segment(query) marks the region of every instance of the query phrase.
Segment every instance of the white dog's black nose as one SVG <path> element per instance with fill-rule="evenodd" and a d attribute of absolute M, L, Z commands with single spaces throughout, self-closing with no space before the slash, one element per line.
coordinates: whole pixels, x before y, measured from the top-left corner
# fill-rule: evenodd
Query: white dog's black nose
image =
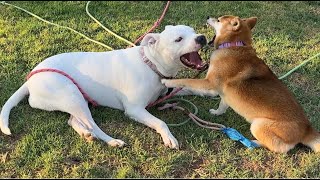
<path fill-rule="evenodd" d="M 197 42 L 197 43 L 203 46 L 207 44 L 207 41 L 205 36 L 203 35 L 199 36 L 194 40 Z"/>
<path fill-rule="evenodd" d="M 207 20 L 210 19 L 210 16 L 207 16 Z"/>

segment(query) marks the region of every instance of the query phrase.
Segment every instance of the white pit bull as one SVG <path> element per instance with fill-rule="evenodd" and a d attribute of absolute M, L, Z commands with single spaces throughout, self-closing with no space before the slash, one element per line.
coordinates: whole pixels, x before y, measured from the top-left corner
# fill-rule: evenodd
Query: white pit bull
<path fill-rule="evenodd" d="M 194 29 L 188 26 L 181 25 L 175 26 L 168 25 L 162 33 L 151 33 L 146 35 L 142 41 L 140 46 L 130 48 L 104 52 L 75 52 L 59 54 L 48 58 L 36 66 L 32 71 L 49 68 L 58 70 L 67 74 L 72 77 L 82 90 L 92 99 L 100 105 L 122 110 L 130 117 L 135 120 L 146 125 L 160 133 L 165 145 L 171 148 L 179 148 L 178 142 L 164 122 L 150 114 L 145 108 L 150 103 L 155 101 L 160 96 L 166 93 L 167 89 L 161 82 L 161 76 L 168 77 L 174 77 L 183 65 L 197 69 L 201 69 L 203 65 L 200 57 L 197 53 L 202 46 L 206 44 L 206 40 L 205 36 L 195 33 Z M 59 73 L 55 72 L 40 72 L 32 75 L 9 99 L 3 106 L 0 117 L 0 127 L 2 132 L 8 135 L 11 134 L 8 124 L 10 110 L 20 102 L 25 96 L 29 94 L 29 103 L 31 107 L 50 111 L 57 110 L 69 113 L 71 115 L 68 124 L 74 128 L 76 132 L 87 139 L 98 138 L 106 142 L 112 146 L 117 146 L 122 147 L 125 143 L 121 140 L 112 138 L 106 134 L 98 127 L 93 119 L 86 100 L 77 87 L 71 80 Z M 149 66 L 152 62 L 157 68 L 153 69 Z M 149 60 L 149 64 L 143 62 Z"/>

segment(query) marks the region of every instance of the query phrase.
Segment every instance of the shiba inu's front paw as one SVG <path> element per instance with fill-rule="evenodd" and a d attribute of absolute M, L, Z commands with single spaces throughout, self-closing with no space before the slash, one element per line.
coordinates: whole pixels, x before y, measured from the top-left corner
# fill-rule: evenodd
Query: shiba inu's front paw
<path fill-rule="evenodd" d="M 222 113 L 225 113 L 225 109 L 224 111 L 217 109 L 218 110 L 212 109 L 210 109 L 209 112 L 214 115 L 218 115 L 217 116 L 224 114 Z"/>
<path fill-rule="evenodd" d="M 176 84 L 172 81 L 174 80 L 162 79 L 161 82 L 163 84 L 167 87 L 171 88 L 176 87 Z"/>

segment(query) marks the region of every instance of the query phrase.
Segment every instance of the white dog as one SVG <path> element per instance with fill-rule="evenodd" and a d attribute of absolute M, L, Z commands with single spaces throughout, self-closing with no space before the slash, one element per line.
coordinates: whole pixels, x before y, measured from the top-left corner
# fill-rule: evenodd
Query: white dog
<path fill-rule="evenodd" d="M 140 46 L 130 48 L 104 52 L 75 52 L 59 54 L 48 58 L 36 66 L 33 71 L 49 68 L 61 71 L 69 75 L 89 97 L 100 105 L 122 110 L 131 118 L 150 127 L 160 133 L 165 145 L 171 148 L 179 148 L 178 142 L 164 122 L 150 114 L 145 108 L 150 103 L 154 101 L 160 96 L 167 92 L 167 88 L 159 81 L 164 77 L 174 77 L 183 66 L 199 69 L 203 66 L 200 57 L 197 52 L 206 42 L 205 36 L 195 33 L 194 29 L 188 26 L 181 25 L 175 26 L 168 25 L 162 33 L 150 33 L 146 35 L 142 41 Z M 25 96 L 29 94 L 29 103 L 31 107 L 50 111 L 57 110 L 69 113 L 71 115 L 68 124 L 74 128 L 77 133 L 86 138 L 90 139 L 94 137 L 98 138 L 106 142 L 112 146 L 123 146 L 125 143 L 121 140 L 112 138 L 103 132 L 96 124 L 88 107 L 88 103 L 79 89 L 70 79 L 57 72 L 45 72 L 33 74 L 9 99 L 3 106 L 0 117 L 0 127 L 2 132 L 10 136 L 11 133 L 8 125 L 10 110 L 20 102 Z"/>

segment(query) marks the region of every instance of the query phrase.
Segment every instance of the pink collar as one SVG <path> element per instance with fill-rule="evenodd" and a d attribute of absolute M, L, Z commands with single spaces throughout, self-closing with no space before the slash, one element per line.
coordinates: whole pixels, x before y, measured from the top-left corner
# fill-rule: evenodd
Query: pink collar
<path fill-rule="evenodd" d="M 159 71 L 158 70 L 155 64 L 150 61 L 145 55 L 143 46 L 140 50 L 140 53 L 142 57 L 142 59 L 144 62 L 145 63 L 157 74 L 163 79 L 163 78 L 166 79 L 171 79 L 174 77 L 169 77 L 165 76 Z"/>
<path fill-rule="evenodd" d="M 219 45 L 218 49 L 226 48 L 236 46 L 245 46 L 245 43 L 242 41 L 239 41 L 235 42 L 231 42 L 223 43 Z"/>

